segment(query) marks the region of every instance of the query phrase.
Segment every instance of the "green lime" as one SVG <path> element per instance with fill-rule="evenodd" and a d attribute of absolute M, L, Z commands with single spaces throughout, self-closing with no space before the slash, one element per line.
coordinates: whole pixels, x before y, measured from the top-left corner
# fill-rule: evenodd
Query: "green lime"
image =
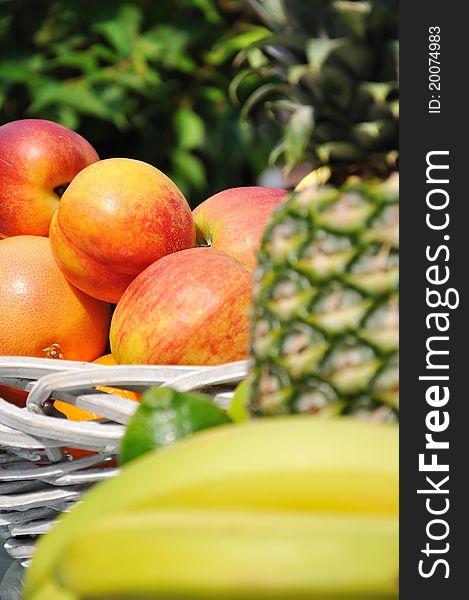
<path fill-rule="evenodd" d="M 145 391 L 140 405 L 127 426 L 120 450 L 120 457 L 121 463 L 126 463 L 147 452 L 174 444 L 178 440 L 195 432 L 208 428 L 232 422 L 231 418 L 220 408 L 215 405 L 210 397 L 203 394 L 191 392 L 179 392 L 171 388 L 163 387 L 155 387 Z"/>

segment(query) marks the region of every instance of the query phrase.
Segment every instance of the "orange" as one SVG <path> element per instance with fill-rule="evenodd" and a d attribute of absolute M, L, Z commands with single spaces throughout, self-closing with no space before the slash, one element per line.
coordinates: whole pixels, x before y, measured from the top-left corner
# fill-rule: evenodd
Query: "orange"
<path fill-rule="evenodd" d="M 84 410 L 68 403 L 58 400 L 54 400 L 54 407 L 56 409 L 67 417 L 67 419 L 74 421 L 86 421 L 93 420 L 101 418 L 100 416 L 90 412 Z"/>
<path fill-rule="evenodd" d="M 102 354 L 107 344 L 110 319 L 110 305 L 90 297 L 69 283 L 53 259 L 49 238 L 37 236 L 14 236 L 0 241 L 0 355 L 15 355 L 91 361 Z"/>
<path fill-rule="evenodd" d="M 100 418 L 99 415 L 86 411 L 64 402 L 57 400 L 54 403 L 54 407 L 65 415 L 68 419 L 76 421 L 92 420 Z M 136 401 L 140 401 L 141 394 L 127 390 L 105 386 L 97 386 L 98 390 L 111 394 L 117 395 L 130 400 Z M 95 359 L 94 363 L 104 365 L 117 365 L 111 353 Z"/>
<path fill-rule="evenodd" d="M 102 356 L 101 356 L 93 361 L 96 364 L 104 365 L 108 365 L 112 366 L 113 365 L 117 365 L 117 363 L 111 353 L 110 353 Z"/>
<path fill-rule="evenodd" d="M 98 386 L 97 388 L 98 390 L 112 394 L 118 395 L 124 398 L 135 401 L 139 401 L 141 397 L 141 394 L 128 390 L 118 388 L 103 386 Z M 97 364 L 108 365 L 115 365 L 117 364 L 112 354 L 107 354 L 97 359 L 93 362 Z"/>

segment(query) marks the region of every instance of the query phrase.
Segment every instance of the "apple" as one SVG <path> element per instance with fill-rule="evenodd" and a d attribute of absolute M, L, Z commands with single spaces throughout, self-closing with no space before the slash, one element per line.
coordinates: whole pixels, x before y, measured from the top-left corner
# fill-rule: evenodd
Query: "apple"
<path fill-rule="evenodd" d="M 101 300 L 117 303 L 125 290 L 135 277 L 148 266 L 163 256 L 195 246 L 195 228 L 190 208 L 181 191 L 169 178 L 156 168 L 142 161 L 123 158 L 112 158 L 92 164 L 78 174 L 63 194 L 59 207 L 51 222 L 50 238 L 55 259 L 69 281 L 86 293 Z"/>
<path fill-rule="evenodd" d="M 110 337 L 112 354 L 119 364 L 213 365 L 247 358 L 249 341 L 249 317 L 253 280 L 252 273 L 226 254 L 211 248 L 193 248 L 169 255 L 159 260 L 142 272 L 130 285 L 119 302 L 112 318 Z"/>
<path fill-rule="evenodd" d="M 200 204 L 193 212 L 197 230 L 197 240 L 200 245 L 207 245 L 224 252 L 234 258 L 253 271 L 256 265 L 256 256 L 260 246 L 263 231 L 273 211 L 285 198 L 286 190 L 257 186 L 232 188 L 222 191 L 212 196 Z"/>
<path fill-rule="evenodd" d="M 47 236 L 52 215 L 58 206 L 62 190 L 83 168 L 99 160 L 97 153 L 89 143 L 80 135 L 54 122 L 37 119 L 26 119 L 10 122 L 0 127 L 0 238 L 25 234 Z"/>

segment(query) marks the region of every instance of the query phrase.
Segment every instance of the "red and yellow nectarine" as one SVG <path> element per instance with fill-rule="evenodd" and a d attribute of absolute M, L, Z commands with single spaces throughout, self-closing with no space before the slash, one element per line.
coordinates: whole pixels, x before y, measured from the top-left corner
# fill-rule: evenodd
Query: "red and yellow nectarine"
<path fill-rule="evenodd" d="M 114 158 L 101 161 L 86 168 L 74 179 L 63 195 L 57 212 L 51 221 L 50 236 L 54 257 L 67 278 L 77 287 L 95 298 L 116 303 L 132 280 L 148 266 L 158 259 L 173 252 L 193 247 L 195 243 L 195 229 L 189 205 L 178 187 L 163 173 L 149 164 L 132 159 Z"/>
<path fill-rule="evenodd" d="M 58 206 L 62 189 L 85 167 L 99 160 L 97 153 L 89 143 L 80 135 L 54 122 L 38 119 L 25 119 L 8 123 L 0 127 L 0 238 L 24 234 L 47 236 L 52 215 Z"/>

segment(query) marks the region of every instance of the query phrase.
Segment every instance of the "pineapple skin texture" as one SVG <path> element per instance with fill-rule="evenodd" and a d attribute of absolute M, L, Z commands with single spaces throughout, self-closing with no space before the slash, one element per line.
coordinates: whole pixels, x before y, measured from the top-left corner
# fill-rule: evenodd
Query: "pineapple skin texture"
<path fill-rule="evenodd" d="M 351 177 L 340 187 L 313 185 L 291 194 L 276 212 L 264 233 L 256 274 L 251 343 L 251 368 L 248 379 L 250 388 L 250 410 L 256 417 L 297 413 L 351 414 L 383 420 L 398 419 L 398 281 L 399 241 L 398 225 L 399 179 L 395 172 L 385 180 Z"/>

